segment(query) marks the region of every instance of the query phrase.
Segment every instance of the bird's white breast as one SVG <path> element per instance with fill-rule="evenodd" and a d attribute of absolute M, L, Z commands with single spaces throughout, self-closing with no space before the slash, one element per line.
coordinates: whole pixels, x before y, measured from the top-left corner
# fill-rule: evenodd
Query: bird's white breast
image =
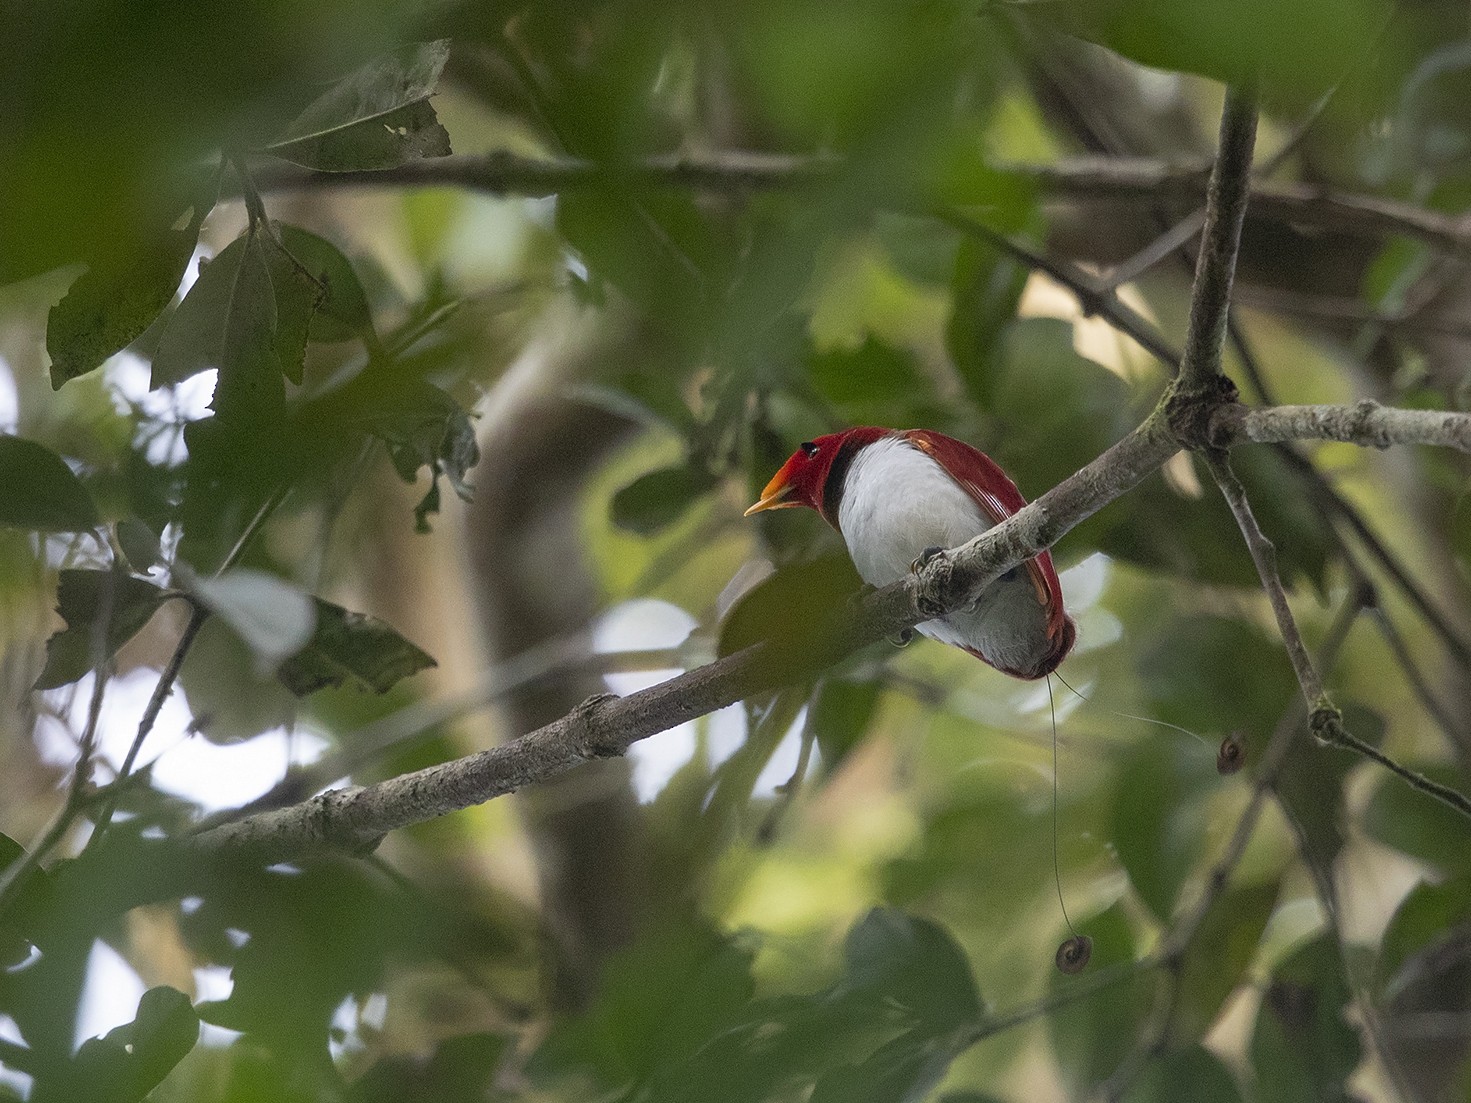
<path fill-rule="evenodd" d="M 839 527 L 858 573 L 869 585 L 882 586 L 903 576 L 926 547 L 952 548 L 967 541 L 992 526 L 974 499 L 954 481 L 935 460 L 902 438 L 883 438 L 859 450 L 847 471 L 838 513 Z"/>
<path fill-rule="evenodd" d="M 926 547 L 955 548 L 994 526 L 976 501 L 933 458 L 903 438 L 884 438 L 859 450 L 847 472 L 838 512 L 839 528 L 861 579 L 879 587 L 902 578 Z M 915 626 L 920 632 L 939 641 L 970 649 L 1003 670 L 1033 670 L 1050 648 L 1046 611 L 1027 572 L 1018 567 L 986 588 L 972 607 Z"/>

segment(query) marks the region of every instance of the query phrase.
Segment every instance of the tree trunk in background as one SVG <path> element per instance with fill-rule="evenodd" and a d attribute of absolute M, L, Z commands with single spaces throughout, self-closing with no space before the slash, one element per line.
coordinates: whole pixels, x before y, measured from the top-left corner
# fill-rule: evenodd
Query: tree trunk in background
<path fill-rule="evenodd" d="M 541 643 L 585 630 L 601 608 L 601 595 L 581 553 L 579 519 L 585 483 L 613 449 L 628 438 L 634 426 L 604 410 L 566 398 L 563 387 L 637 351 L 629 327 L 607 325 L 596 335 L 564 318 L 564 330 L 580 331 L 555 343 L 536 341 L 494 389 L 481 423 L 482 461 L 474 473 L 475 497 L 467 519 L 468 552 L 482 634 L 489 662 L 509 658 Z M 545 922 L 557 952 L 553 991 L 562 1006 L 574 1006 L 586 1000 L 604 958 L 631 938 L 647 903 L 648 887 L 639 838 L 639 809 L 631 791 L 629 763 L 619 759 L 589 763 L 520 796 L 537 856 Z M 561 674 L 508 696 L 500 706 L 501 730 L 509 736 L 529 731 L 564 715 L 589 696 L 607 690 L 600 675 Z"/>

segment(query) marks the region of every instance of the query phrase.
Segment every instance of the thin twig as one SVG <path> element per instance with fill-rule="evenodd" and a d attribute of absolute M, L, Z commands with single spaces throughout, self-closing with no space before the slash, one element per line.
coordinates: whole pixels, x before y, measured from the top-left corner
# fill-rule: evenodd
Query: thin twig
<path fill-rule="evenodd" d="M 182 666 L 198 632 L 209 615 L 207 608 L 191 601 L 189 618 L 168 663 L 162 672 L 141 718 L 138 730 L 95 821 L 96 828 L 89 842 L 89 846 L 105 833 L 115 812 L 120 788 L 126 784 L 140 751 L 177 679 Z"/>
<path fill-rule="evenodd" d="M 1324 736 L 1325 743 L 1355 752 L 1383 766 L 1401 778 L 1414 788 L 1438 800 L 1464 816 L 1471 818 L 1471 798 L 1451 787 L 1437 782 L 1414 770 L 1399 763 L 1386 753 L 1356 737 L 1347 731 L 1341 729 Z"/>

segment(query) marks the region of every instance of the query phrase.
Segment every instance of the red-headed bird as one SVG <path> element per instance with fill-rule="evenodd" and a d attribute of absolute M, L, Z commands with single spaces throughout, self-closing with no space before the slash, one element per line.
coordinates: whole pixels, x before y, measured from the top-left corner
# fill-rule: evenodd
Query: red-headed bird
<path fill-rule="evenodd" d="M 902 578 L 936 551 L 960 546 L 1021 509 L 1027 503 L 1014 483 L 992 459 L 966 443 L 933 431 L 859 427 L 805 441 L 769 482 L 758 502 L 745 512 L 803 506 L 814 509 L 841 534 L 860 578 L 872 586 L 882 586 Z M 966 650 L 1006 674 L 1023 679 L 1040 679 L 1054 670 L 1069 652 L 1076 638 L 1076 627 L 1064 610 L 1060 584 L 1049 553 L 1045 551 L 988 585 L 973 606 L 915 626 L 922 634 Z"/>

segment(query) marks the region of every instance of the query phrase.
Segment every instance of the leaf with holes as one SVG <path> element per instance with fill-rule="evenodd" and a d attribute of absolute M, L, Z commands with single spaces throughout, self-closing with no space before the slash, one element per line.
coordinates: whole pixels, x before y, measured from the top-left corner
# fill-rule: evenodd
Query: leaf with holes
<path fill-rule="evenodd" d="M 440 40 L 413 46 L 370 63 L 349 74 L 310 104 L 277 141 L 263 150 L 309 168 L 332 171 L 388 169 L 424 157 L 448 155 L 451 151 L 448 135 L 428 102 L 449 55 L 449 40 Z"/>
<path fill-rule="evenodd" d="M 323 688 L 350 684 L 359 689 L 383 693 L 403 678 L 437 665 L 431 657 L 382 621 L 315 598 L 316 627 L 307 645 L 285 661 L 277 671 L 278 679 L 296 696 L 304 696 Z"/>
<path fill-rule="evenodd" d="M 165 590 L 142 579 L 101 570 L 66 569 L 59 573 L 57 610 L 67 623 L 65 628 L 51 636 L 47 643 L 47 663 L 33 688 L 40 690 L 55 688 L 77 680 L 93 668 L 94 660 L 94 626 L 104 604 L 105 586 L 112 585 L 112 609 L 102 649 L 102 658 L 110 658 L 145 625 L 169 595 Z"/>

